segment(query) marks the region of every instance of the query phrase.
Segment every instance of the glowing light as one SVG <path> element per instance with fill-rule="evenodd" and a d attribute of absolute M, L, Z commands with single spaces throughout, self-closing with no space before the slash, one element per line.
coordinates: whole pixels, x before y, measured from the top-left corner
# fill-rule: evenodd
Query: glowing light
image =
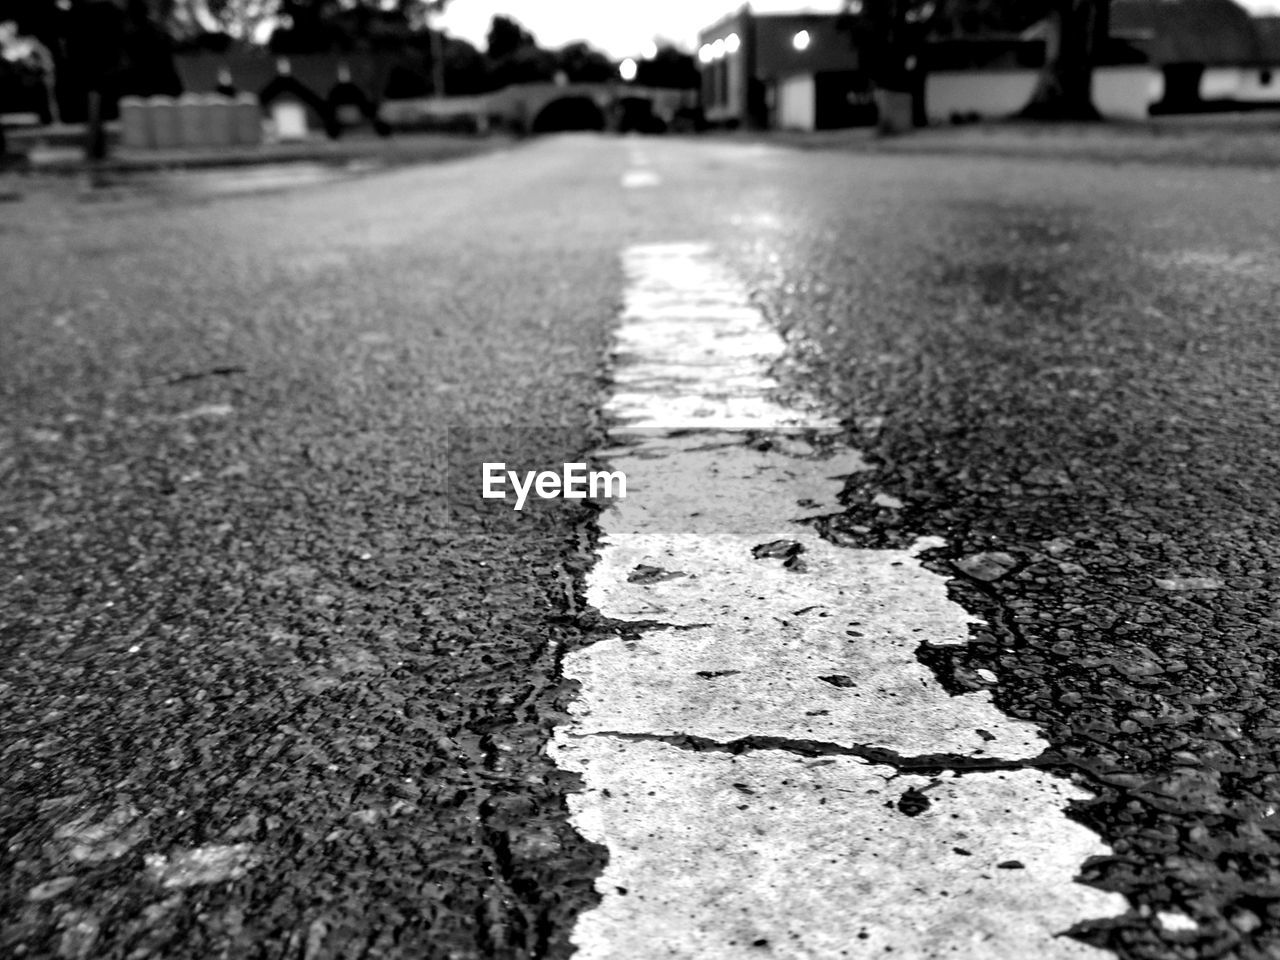
<path fill-rule="evenodd" d="M 725 50 L 727 54 L 733 54 L 737 53 L 741 45 L 739 36 L 735 33 L 731 33 L 725 40 Z"/>
<path fill-rule="evenodd" d="M 698 58 L 700 62 L 705 64 L 711 62 L 713 58 L 712 48 L 710 44 L 703 44 L 699 49 L 698 54 Z"/>
<path fill-rule="evenodd" d="M 721 59 L 725 54 L 725 41 L 722 39 L 717 39 L 712 44 L 712 54 L 714 59 Z"/>
<path fill-rule="evenodd" d="M 636 78 L 638 70 L 636 61 L 632 58 L 628 58 L 623 60 L 619 66 L 619 74 L 624 81 L 632 81 Z"/>
<path fill-rule="evenodd" d="M 641 49 L 641 57 L 646 60 L 651 60 L 656 58 L 658 54 L 658 48 L 657 43 L 651 40 L 646 42 Z"/>
<path fill-rule="evenodd" d="M 800 51 L 804 51 L 810 46 L 811 40 L 810 33 L 806 30 L 800 30 L 792 37 L 792 44 L 795 50 Z"/>

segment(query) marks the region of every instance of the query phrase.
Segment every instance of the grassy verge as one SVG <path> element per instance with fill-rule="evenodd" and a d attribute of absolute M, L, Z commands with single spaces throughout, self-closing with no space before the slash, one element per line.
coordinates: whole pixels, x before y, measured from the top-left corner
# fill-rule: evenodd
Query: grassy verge
<path fill-rule="evenodd" d="M 930 127 L 903 136 L 881 137 L 871 130 L 862 129 L 805 133 L 780 131 L 765 135 L 768 141 L 803 149 L 833 149 L 875 153 L 981 155 L 1080 160 L 1095 162 L 1265 167 L 1280 167 L 1280 114 L 1244 114 L 1154 118 L 1144 121 L 1114 121 L 1096 124 L 1052 124 L 1011 121 L 993 121 L 962 126 Z"/>

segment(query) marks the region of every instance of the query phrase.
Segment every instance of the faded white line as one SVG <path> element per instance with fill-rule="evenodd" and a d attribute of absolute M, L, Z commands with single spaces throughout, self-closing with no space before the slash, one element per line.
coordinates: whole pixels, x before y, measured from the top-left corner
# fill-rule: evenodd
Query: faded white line
<path fill-rule="evenodd" d="M 635 169 L 624 172 L 621 182 L 624 188 L 631 189 L 647 188 L 656 186 L 661 183 L 661 179 L 655 172 L 645 169 Z"/>
<path fill-rule="evenodd" d="M 262 863 L 262 859 L 249 842 L 231 845 L 215 845 L 171 851 L 168 855 L 148 854 L 144 859 L 149 877 L 167 889 L 213 884 L 240 878 Z"/>
<path fill-rule="evenodd" d="M 584 958 L 719 957 L 834 957 L 892 948 L 897 955 L 987 958 L 1096 956 L 1098 951 L 1057 935 L 1077 922 L 1123 912 L 1124 899 L 1072 882 L 1084 859 L 1108 852 L 1095 835 L 1065 818 L 1065 804 L 1090 795 L 1068 782 L 1031 770 L 911 777 L 853 754 L 810 758 L 781 748 L 735 754 L 684 750 L 672 739 L 685 734 L 715 744 L 755 737 L 782 748 L 789 741 L 821 741 L 852 754 L 875 748 L 906 757 L 941 753 L 1013 760 L 1035 756 L 1045 745 L 1034 726 L 999 714 L 986 691 L 950 698 L 913 655 L 920 642 L 964 643 L 971 618 L 946 597 L 944 579 L 923 569 L 916 555 L 936 541 L 920 541 L 912 550 L 847 550 L 826 543 L 795 521 L 834 509 L 843 477 L 866 466 L 856 452 L 816 442 L 837 425 L 817 413 L 780 404 L 767 371 L 786 346 L 704 245 L 675 244 L 632 248 L 624 257 L 629 283 L 617 346 L 616 391 L 606 411 L 619 423 L 608 460 L 628 476 L 629 496 L 603 515 L 600 560 L 588 578 L 588 599 L 610 618 L 668 625 L 596 644 L 565 659 L 565 674 L 581 684 L 571 723 L 558 729 L 549 751 L 560 765 L 583 775 L 585 790 L 569 798 L 576 828 L 609 850 L 609 864 L 597 884 L 603 902 L 581 918 L 572 938 Z M 767 442 L 747 441 L 737 428 L 767 431 Z"/>

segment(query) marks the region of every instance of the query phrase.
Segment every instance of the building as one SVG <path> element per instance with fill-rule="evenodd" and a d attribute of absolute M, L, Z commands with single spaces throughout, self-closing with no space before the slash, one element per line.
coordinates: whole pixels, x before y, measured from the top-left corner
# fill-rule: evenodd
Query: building
<path fill-rule="evenodd" d="M 1020 112 L 1033 97 L 1046 57 L 1048 25 L 1041 23 L 1020 34 L 960 37 L 929 42 L 923 52 L 925 113 L 930 123 L 947 123 L 1012 116 Z M 1153 101 L 1161 95 L 1160 73 L 1148 63 L 1148 55 L 1131 39 L 1113 34 L 1100 56 L 1093 73 L 1092 91 L 1094 104 L 1104 116 L 1131 119 L 1145 118 Z"/>
<path fill-rule="evenodd" d="M 756 14 L 746 6 L 699 33 L 698 58 L 702 75 L 702 103 L 708 123 L 728 127 L 820 129 L 871 123 L 876 119 L 869 86 L 852 37 L 840 15 L 816 13 Z"/>
<path fill-rule="evenodd" d="M 1235 109 L 1280 108 L 1280 17 L 1251 17 L 1235 0 L 1112 0 L 1110 41 L 1102 50 L 1093 75 L 1093 101 L 1104 116 L 1140 119 L 1152 114 Z M 704 111 L 711 125 L 812 130 L 875 123 L 877 110 L 848 18 L 834 13 L 755 14 L 746 6 L 701 32 L 699 53 Z M 1043 22 L 1019 34 L 961 36 L 927 41 L 921 50 L 915 108 L 918 122 L 944 123 L 1015 115 L 1031 100 L 1045 59 L 1050 24 Z"/>
<path fill-rule="evenodd" d="M 1163 94 L 1152 106 L 1153 114 L 1280 105 L 1280 29 L 1270 17 L 1254 18 L 1234 0 L 1114 0 L 1111 13 L 1112 33 L 1134 36 L 1163 78 Z"/>

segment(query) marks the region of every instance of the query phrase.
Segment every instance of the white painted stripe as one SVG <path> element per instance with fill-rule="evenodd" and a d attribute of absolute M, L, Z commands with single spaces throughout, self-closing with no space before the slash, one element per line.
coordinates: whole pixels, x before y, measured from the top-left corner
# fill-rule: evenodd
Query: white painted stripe
<path fill-rule="evenodd" d="M 609 864 L 596 885 L 604 900 L 582 917 L 572 937 L 583 958 L 728 958 L 761 956 L 826 958 L 893 949 L 895 955 L 994 958 L 1095 956 L 1094 949 L 1054 936 L 1078 921 L 1123 912 L 1124 899 L 1071 882 L 1084 859 L 1107 852 L 1095 835 L 1064 818 L 1065 803 L 1089 795 L 1066 781 L 1027 768 L 925 778 L 895 773 L 894 757 L 946 755 L 1004 763 L 1037 755 L 1045 745 L 1034 726 L 999 714 L 986 692 L 949 697 L 913 655 L 920 642 L 965 643 L 971 618 L 946 597 L 944 578 L 924 570 L 916 555 L 941 541 L 921 540 L 910 550 L 848 550 L 829 545 L 796 521 L 836 509 L 843 477 L 867 467 L 857 452 L 815 443 L 835 422 L 780 403 L 767 369 L 786 346 L 702 244 L 635 247 L 624 257 L 629 283 L 618 339 L 616 391 L 607 408 L 617 446 L 604 456 L 628 477 L 628 497 L 603 514 L 600 559 L 588 578 L 587 599 L 611 619 L 648 623 L 637 638 L 603 640 L 566 658 L 565 674 L 581 684 L 570 725 L 558 729 L 549 751 L 559 764 L 582 775 L 586 789 L 569 800 L 577 829 L 609 850 Z"/>
<path fill-rule="evenodd" d="M 250 843 L 231 845 L 214 845 L 173 851 L 169 855 L 147 854 L 144 859 L 149 877 L 165 888 L 178 888 L 218 883 L 239 878 L 262 863 L 262 859 Z"/>
<path fill-rule="evenodd" d="M 659 185 L 661 181 L 659 176 L 651 170 L 638 169 L 625 172 L 622 178 L 622 187 L 629 189 L 647 188 Z"/>
<path fill-rule="evenodd" d="M 784 406 L 772 398 L 778 384 L 767 374 L 768 363 L 783 354 L 786 344 L 749 301 L 736 278 L 713 260 L 706 244 L 636 245 L 628 250 L 624 265 L 629 283 L 615 349 L 618 361 L 615 377 L 618 387 L 605 411 L 622 426 L 632 429 L 775 429 L 793 427 L 835 429 L 837 422 Z"/>
<path fill-rule="evenodd" d="M 1046 746 L 1033 725 L 1010 720 L 993 707 L 986 691 L 951 698 L 913 656 L 919 642 L 964 643 L 969 617 L 946 597 L 944 579 L 923 569 L 908 551 L 848 551 L 782 525 L 764 534 L 612 534 L 589 583 L 588 600 L 606 616 L 621 620 L 651 620 L 686 628 L 649 631 L 639 641 L 607 640 L 569 659 L 565 673 L 583 683 L 577 733 L 688 734 L 724 743 L 753 735 L 890 749 L 905 755 L 951 754 L 1019 759 L 1037 756 Z M 786 538 L 804 545 L 805 573 L 785 569 L 780 558 L 753 559 L 754 545 Z M 687 575 L 650 584 L 628 583 L 627 576 L 641 564 Z M 733 673 L 708 681 L 698 672 Z M 613 461 L 630 476 L 636 464 Z"/>

